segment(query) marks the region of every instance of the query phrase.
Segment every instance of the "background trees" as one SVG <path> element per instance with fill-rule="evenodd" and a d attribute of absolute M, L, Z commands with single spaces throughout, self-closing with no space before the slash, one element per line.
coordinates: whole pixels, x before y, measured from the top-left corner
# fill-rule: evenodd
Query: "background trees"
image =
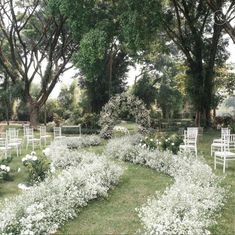
<path fill-rule="evenodd" d="M 23 90 L 24 98 L 29 106 L 30 110 L 30 120 L 32 127 L 37 125 L 38 114 L 40 109 L 46 101 L 52 90 L 59 79 L 60 75 L 68 69 L 68 63 L 76 47 L 72 42 L 72 37 L 68 30 L 66 19 L 55 5 L 50 5 L 50 1 L 33 0 L 23 1 L 3 0 L 0 4 L 0 41 L 1 47 L 0 62 L 6 73 L 15 85 L 19 83 L 23 83 Z M 31 93 L 31 86 L 37 77 L 41 82 L 40 90 L 36 97 L 33 97 Z"/>

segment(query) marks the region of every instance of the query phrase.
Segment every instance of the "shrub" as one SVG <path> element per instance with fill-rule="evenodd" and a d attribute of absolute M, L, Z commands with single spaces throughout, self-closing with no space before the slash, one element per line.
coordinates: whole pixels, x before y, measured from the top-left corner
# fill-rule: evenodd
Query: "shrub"
<path fill-rule="evenodd" d="M 157 139 L 157 144 L 161 150 L 166 151 L 166 150 L 170 150 L 173 154 L 177 154 L 177 153 L 179 150 L 179 145 L 183 143 L 183 139 L 180 135 L 174 134 L 169 136 L 170 135 L 163 136 Z"/>
<path fill-rule="evenodd" d="M 0 167 L 0 180 L 9 180 L 9 177 L 10 167 L 6 165 L 1 164 Z"/>
<path fill-rule="evenodd" d="M 215 123 L 218 128 L 218 126 L 221 127 L 228 127 L 231 123 L 232 125 L 233 120 L 231 115 L 226 115 L 222 116 L 216 116 L 215 119 Z"/>
<path fill-rule="evenodd" d="M 37 153 L 33 152 L 29 155 L 28 153 L 22 160 L 22 161 L 23 164 L 26 168 L 28 172 L 27 183 L 28 181 L 29 185 L 32 185 L 39 182 L 43 181 L 46 177 L 48 173 L 49 167 L 49 162 L 46 157 L 40 156 L 36 156 L 36 154 Z"/>

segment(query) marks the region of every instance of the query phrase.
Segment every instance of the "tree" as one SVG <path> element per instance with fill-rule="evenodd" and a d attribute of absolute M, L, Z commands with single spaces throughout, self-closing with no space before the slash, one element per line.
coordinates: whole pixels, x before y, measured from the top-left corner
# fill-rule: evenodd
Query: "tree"
<path fill-rule="evenodd" d="M 23 83 L 23 93 L 30 108 L 30 121 L 32 126 L 36 127 L 38 119 L 38 114 L 40 109 L 44 104 L 59 79 L 61 74 L 70 68 L 68 64 L 76 47 L 73 43 L 73 40 L 67 26 L 67 19 L 62 13 L 56 4 L 49 0 L 44 1 L 40 0 L 14 1 L 15 0 L 2 0 L 0 3 L 0 42 L 1 46 L 0 55 L 0 62 L 7 74 L 16 86 L 19 83 Z M 30 89 L 33 82 L 37 77 L 41 80 L 41 84 L 40 91 L 36 97 L 32 97 Z"/>
<path fill-rule="evenodd" d="M 186 60 L 187 65 L 189 69 L 188 70 L 187 90 L 196 112 L 196 125 L 200 125 L 204 124 L 206 126 L 210 125 L 210 113 L 212 106 L 213 99 L 214 71 L 215 66 L 223 63 L 226 59 L 225 44 L 221 37 L 222 26 L 214 22 L 212 13 L 205 1 L 201 0 L 195 0 L 191 1 L 183 0 L 178 1 L 174 0 L 170 0 L 168 5 L 166 5 L 163 11 L 162 19 L 163 27 L 169 38 L 174 41 L 174 42 L 183 54 Z"/>
<path fill-rule="evenodd" d="M 63 4 L 70 22 L 71 27 L 77 41 L 81 41 L 80 49 L 74 58 L 74 62 L 81 71 L 82 75 L 80 82 L 83 88 L 87 90 L 88 98 L 92 112 L 99 112 L 104 104 L 114 95 L 123 91 L 125 87 L 125 83 L 127 67 L 130 62 L 130 55 L 136 54 L 137 50 L 142 50 L 146 45 L 158 25 L 159 14 L 158 14 L 160 5 L 154 0 L 147 1 L 137 0 L 131 0 L 111 1 L 107 0 L 101 1 L 87 1 L 83 4 L 87 7 L 87 21 L 89 26 L 83 30 L 87 32 L 82 36 L 76 33 L 82 26 L 79 23 L 79 17 L 80 5 L 76 1 L 62 0 Z"/>
<path fill-rule="evenodd" d="M 139 98 L 145 103 L 147 108 L 149 109 L 152 103 L 156 100 L 157 90 L 155 86 L 154 86 L 156 82 L 154 81 L 157 79 L 151 78 L 147 73 L 143 73 L 145 74 L 134 84 L 132 93 Z"/>
<path fill-rule="evenodd" d="M 234 22 L 235 16 L 235 1 L 233 0 L 222 0 L 218 1 L 214 0 L 207 0 L 208 5 L 211 9 L 217 16 L 216 15 L 216 20 L 217 24 L 221 25 L 224 29 L 229 35 L 233 41 L 234 45 L 235 43 L 235 25 L 231 23 Z"/>

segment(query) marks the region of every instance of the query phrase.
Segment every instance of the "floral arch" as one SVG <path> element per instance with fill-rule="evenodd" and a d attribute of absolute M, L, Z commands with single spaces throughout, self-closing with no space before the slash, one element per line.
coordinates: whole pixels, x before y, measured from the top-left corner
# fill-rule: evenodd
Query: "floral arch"
<path fill-rule="evenodd" d="M 124 93 L 121 94 L 113 97 L 112 97 L 107 104 L 103 107 L 101 112 L 100 114 L 100 118 L 99 123 L 101 127 L 101 131 L 100 133 L 101 137 L 106 138 L 111 138 L 112 136 L 113 129 L 120 116 L 123 112 L 126 112 L 134 117 L 137 124 L 139 124 L 139 131 L 142 132 L 146 132 L 147 130 L 150 126 L 150 119 L 149 110 L 146 109 L 145 105 L 142 100 L 139 99 L 135 96 Z"/>

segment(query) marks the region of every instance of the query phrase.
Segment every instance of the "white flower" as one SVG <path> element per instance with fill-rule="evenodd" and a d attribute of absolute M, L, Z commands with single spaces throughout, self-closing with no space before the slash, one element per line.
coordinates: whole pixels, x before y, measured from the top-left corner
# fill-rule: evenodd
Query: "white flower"
<path fill-rule="evenodd" d="M 173 146 L 176 144 L 172 143 L 170 144 Z"/>
<path fill-rule="evenodd" d="M 17 172 L 19 173 L 21 170 L 21 168 L 18 168 Z"/>
<path fill-rule="evenodd" d="M 8 166 L 6 166 L 6 172 L 10 172 L 10 167 Z"/>
<path fill-rule="evenodd" d="M 0 169 L 4 171 L 6 170 L 6 166 L 4 165 L 0 165 Z"/>
<path fill-rule="evenodd" d="M 31 161 L 36 161 L 38 159 L 37 156 L 33 155 L 31 159 L 33 160 Z"/>
<path fill-rule="evenodd" d="M 31 156 L 35 156 L 36 154 L 35 150 L 34 152 L 33 150 L 31 153 Z"/>
<path fill-rule="evenodd" d="M 47 148 L 42 151 L 45 156 L 48 157 L 50 156 L 50 148 Z"/>

